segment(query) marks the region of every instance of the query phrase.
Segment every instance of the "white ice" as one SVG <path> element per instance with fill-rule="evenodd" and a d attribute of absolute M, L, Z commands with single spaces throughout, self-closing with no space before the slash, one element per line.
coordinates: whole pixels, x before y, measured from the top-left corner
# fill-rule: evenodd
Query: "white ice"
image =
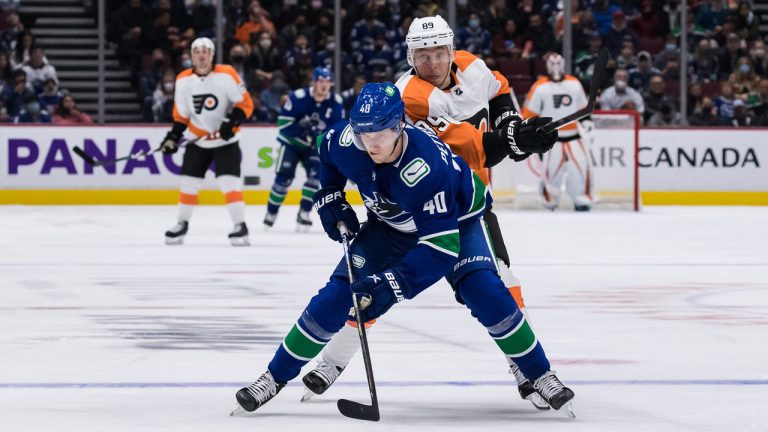
<path fill-rule="evenodd" d="M 536 412 L 529 403 L 520 400 L 499 350 L 442 281 L 412 301 L 396 306 L 369 334 L 382 416 L 378 424 L 342 418 L 335 406 L 336 399 L 369 400 L 360 356 L 327 394 L 310 403 L 299 404 L 302 388 L 295 383 L 250 417 L 229 417 L 236 391 L 262 374 L 273 352 L 311 296 L 320 288 L 341 256 L 340 246 L 326 238 L 317 223 L 310 234 L 294 233 L 295 207 L 284 207 L 274 232 L 261 231 L 262 206 L 247 208 L 252 248 L 229 247 L 226 235 L 231 226 L 224 207 L 201 207 L 194 214 L 185 246 L 164 246 L 162 232 L 174 224 L 174 207 L 0 207 L 0 431 L 446 431 L 768 431 L 768 208 L 647 207 L 641 213 L 609 212 L 590 214 L 501 211 L 500 218 L 516 273 L 522 280 L 533 326 L 560 377 L 575 391 L 576 421 L 559 414 Z"/>

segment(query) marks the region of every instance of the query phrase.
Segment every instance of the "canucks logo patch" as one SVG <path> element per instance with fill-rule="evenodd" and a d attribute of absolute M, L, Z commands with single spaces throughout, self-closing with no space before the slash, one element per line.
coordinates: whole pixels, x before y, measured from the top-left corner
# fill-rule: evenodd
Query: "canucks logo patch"
<path fill-rule="evenodd" d="M 400 175 L 401 179 L 410 187 L 414 186 L 430 172 L 430 166 L 421 158 L 416 158 L 401 170 Z"/>
<path fill-rule="evenodd" d="M 200 114 L 203 109 L 208 110 L 213 110 L 217 107 L 219 102 L 215 95 L 211 94 L 202 94 L 200 95 L 193 95 L 193 103 L 194 109 L 196 114 Z"/>

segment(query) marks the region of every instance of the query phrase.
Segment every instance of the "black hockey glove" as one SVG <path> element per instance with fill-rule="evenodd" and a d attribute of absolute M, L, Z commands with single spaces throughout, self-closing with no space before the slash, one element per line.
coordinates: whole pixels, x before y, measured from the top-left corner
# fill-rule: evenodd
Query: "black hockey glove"
<path fill-rule="evenodd" d="M 352 291 L 358 296 L 361 309 L 361 318 L 362 322 L 368 322 L 381 316 L 392 307 L 395 303 L 400 302 L 411 296 L 401 276 L 395 270 L 385 270 L 385 271 L 374 274 L 354 282 L 351 286 Z"/>
<path fill-rule="evenodd" d="M 320 218 L 324 229 L 329 237 L 334 241 L 341 242 L 342 238 L 338 226 L 338 222 L 343 222 L 350 233 L 350 237 L 354 237 L 360 229 L 360 224 L 354 210 L 345 198 L 345 192 L 334 188 L 322 188 L 316 192 L 313 199 L 314 203 L 314 207 Z"/>
<path fill-rule="evenodd" d="M 234 133 L 233 129 L 239 126 L 244 121 L 246 117 L 244 112 L 239 108 L 235 108 L 224 120 L 220 126 L 219 131 L 220 137 L 224 140 L 229 140 L 234 137 L 235 133 Z"/>
<path fill-rule="evenodd" d="M 179 147 L 179 143 L 181 140 L 181 136 L 182 132 L 186 129 L 186 125 L 179 123 L 174 123 L 172 128 L 166 135 L 161 144 L 160 149 L 163 154 L 172 154 L 177 152 Z"/>
<path fill-rule="evenodd" d="M 528 154 L 537 153 L 545 153 L 550 150 L 556 141 L 558 135 L 556 131 L 546 134 L 538 133 L 537 129 L 551 122 L 551 117 L 534 117 L 527 119 L 521 121 L 519 117 L 515 116 L 510 116 L 504 119 L 500 118 L 500 127 L 497 127 L 493 132 L 499 140 L 506 143 L 506 150 L 509 157 L 515 160 L 521 160 L 526 158 Z"/>

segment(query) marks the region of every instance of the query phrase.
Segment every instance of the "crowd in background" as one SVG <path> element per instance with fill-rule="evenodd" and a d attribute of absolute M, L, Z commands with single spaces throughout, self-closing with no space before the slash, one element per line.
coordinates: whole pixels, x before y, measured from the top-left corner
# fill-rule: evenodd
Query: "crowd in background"
<path fill-rule="evenodd" d="M 768 126 L 768 58 L 758 19 L 749 1 L 715 0 L 689 0 L 687 35 L 690 49 L 688 64 L 681 67 L 679 41 L 681 32 L 679 0 L 576 0 L 572 2 L 573 73 L 587 86 L 599 50 L 605 46 L 614 57 L 609 63 L 610 80 L 600 97 L 601 109 L 636 109 L 647 126 L 672 126 L 682 124 L 679 96 L 680 73 L 688 73 L 688 124 L 706 126 Z M 338 90 L 348 108 L 366 81 L 394 80 L 407 69 L 405 36 L 413 18 L 447 13 L 441 1 L 365 0 L 343 2 L 341 41 L 334 39 L 332 0 L 284 1 L 230 0 L 224 3 L 225 17 L 224 61 L 237 69 L 256 102 L 251 122 L 274 122 L 289 90 L 308 85 L 314 66 L 333 66 L 333 51 L 338 43 L 342 48 L 342 88 Z M 124 67 L 131 69 L 145 122 L 171 122 L 175 74 L 192 65 L 188 47 L 197 36 L 215 37 L 215 4 L 213 0 L 108 0 L 108 39 L 116 49 Z M 456 48 L 470 51 L 507 77 L 521 103 L 533 82 L 543 73 L 546 54 L 561 50 L 565 17 L 560 0 L 457 0 Z M 4 118 L 22 121 L 25 101 L 48 96 L 59 81 L 41 50 L 13 10 L 13 2 L 3 2 L 0 32 Z M 40 103 L 48 113 L 66 106 L 62 95 L 56 104 Z M 41 68 L 53 71 L 45 75 Z"/>
<path fill-rule="evenodd" d="M 48 62 L 44 48 L 36 43 L 32 30 L 36 17 L 22 16 L 18 13 L 19 0 L 13 1 L 0 1 L 0 123 L 45 123 L 68 124 L 93 124 L 90 115 L 78 109 L 73 97 L 65 90 L 59 88 L 59 81 L 55 67 Z"/>

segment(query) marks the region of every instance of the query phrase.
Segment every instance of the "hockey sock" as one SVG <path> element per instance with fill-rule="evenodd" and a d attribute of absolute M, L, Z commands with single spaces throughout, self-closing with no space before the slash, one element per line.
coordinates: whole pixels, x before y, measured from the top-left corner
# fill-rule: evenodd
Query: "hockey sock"
<path fill-rule="evenodd" d="M 285 199 L 290 185 L 293 179 L 291 178 L 287 178 L 280 174 L 278 174 L 275 179 L 274 183 L 269 194 L 267 212 L 275 214 L 279 211 L 280 207 Z"/>
<path fill-rule="evenodd" d="M 313 203 L 313 198 L 315 194 L 319 189 L 319 181 L 315 180 L 316 181 L 308 181 L 304 183 L 302 190 L 302 195 L 300 203 L 300 210 L 307 212 L 311 211 Z"/>
<path fill-rule="evenodd" d="M 226 206 L 234 225 L 245 222 L 245 210 L 244 199 L 242 190 L 241 179 L 238 177 L 227 175 L 218 176 L 217 178 L 218 185 L 225 197 Z"/>
<path fill-rule="evenodd" d="M 189 221 L 198 202 L 198 192 L 203 179 L 189 176 L 182 176 L 180 188 L 178 215 L 178 221 Z"/>

